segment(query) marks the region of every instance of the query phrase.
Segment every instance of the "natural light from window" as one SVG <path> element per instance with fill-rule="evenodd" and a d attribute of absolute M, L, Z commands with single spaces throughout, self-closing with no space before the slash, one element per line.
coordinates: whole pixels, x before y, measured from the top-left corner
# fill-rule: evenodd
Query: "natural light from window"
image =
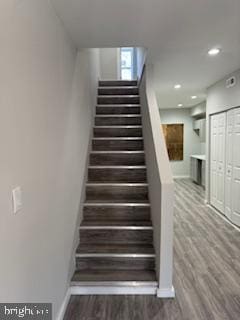
<path fill-rule="evenodd" d="M 133 48 L 121 48 L 121 79 L 124 80 L 132 80 L 133 78 Z"/>

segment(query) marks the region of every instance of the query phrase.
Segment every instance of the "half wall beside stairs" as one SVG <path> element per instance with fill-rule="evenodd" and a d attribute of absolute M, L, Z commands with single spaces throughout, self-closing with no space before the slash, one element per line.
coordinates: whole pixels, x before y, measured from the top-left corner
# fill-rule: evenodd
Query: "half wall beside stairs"
<path fill-rule="evenodd" d="M 174 184 L 168 156 L 164 137 L 161 125 L 161 121 L 154 89 L 153 84 L 153 71 L 150 67 L 146 68 L 144 66 L 140 86 L 140 96 L 142 108 L 142 117 L 143 133 L 145 144 L 145 152 L 149 192 L 149 196 L 151 207 L 151 213 L 153 228 L 154 240 L 154 244 L 156 255 L 156 271 L 158 282 L 158 297 L 174 297 L 175 293 L 172 283 L 173 255 L 173 214 L 174 192 Z"/>

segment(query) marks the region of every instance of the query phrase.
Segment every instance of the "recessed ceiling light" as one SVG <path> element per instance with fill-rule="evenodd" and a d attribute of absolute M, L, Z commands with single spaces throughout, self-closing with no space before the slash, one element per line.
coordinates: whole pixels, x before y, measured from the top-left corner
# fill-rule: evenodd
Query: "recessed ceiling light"
<path fill-rule="evenodd" d="M 197 99 L 197 97 L 198 96 L 194 95 L 190 98 L 194 100 L 195 99 Z"/>
<path fill-rule="evenodd" d="M 213 56 L 215 56 L 219 54 L 220 53 L 220 49 L 218 48 L 213 48 L 208 51 L 208 55 Z"/>
<path fill-rule="evenodd" d="M 177 84 L 173 87 L 176 89 L 180 89 L 181 87 L 181 85 L 179 84 Z"/>
<path fill-rule="evenodd" d="M 179 103 L 181 104 L 178 104 L 178 107 L 183 107 L 183 104 Z"/>

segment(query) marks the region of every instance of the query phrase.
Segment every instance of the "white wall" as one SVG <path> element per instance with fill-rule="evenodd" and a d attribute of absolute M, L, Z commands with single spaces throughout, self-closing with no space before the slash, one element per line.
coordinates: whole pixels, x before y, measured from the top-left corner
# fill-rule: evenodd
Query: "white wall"
<path fill-rule="evenodd" d="M 207 93 L 207 105 L 206 109 L 207 123 L 207 134 L 206 149 L 207 153 L 206 172 L 206 197 L 209 202 L 209 160 L 210 154 L 209 150 L 210 146 L 209 140 L 210 141 L 209 119 L 210 115 L 216 113 L 225 111 L 233 107 L 240 106 L 240 70 L 239 70 L 227 76 L 212 86 L 208 88 Z M 228 89 L 226 87 L 226 81 L 230 76 L 235 76 L 237 81 L 236 86 Z"/>
<path fill-rule="evenodd" d="M 207 90 L 207 113 L 209 114 L 223 111 L 227 110 L 232 107 L 240 105 L 240 69 L 232 74 L 227 76 L 223 79 L 212 86 Z M 227 89 L 225 85 L 226 79 L 227 79 L 232 76 L 235 76 L 237 81 L 237 82 L 236 86 L 231 88 Z"/>
<path fill-rule="evenodd" d="M 156 273 L 158 281 L 157 297 L 174 297 L 174 290 L 172 284 L 173 258 L 173 215 L 174 193 L 174 185 L 165 142 L 156 98 L 153 86 L 153 70 L 148 65 L 144 71 L 140 87 L 140 93 L 142 108 L 143 133 L 145 142 L 145 149 L 146 161 L 148 169 L 147 171 L 149 187 L 149 195 L 151 206 L 151 215 L 153 223 L 153 230 L 154 246 L 156 254 Z"/>
<path fill-rule="evenodd" d="M 72 90 L 70 116 L 69 114 L 68 126 L 65 144 L 66 149 L 65 149 L 64 153 L 66 165 L 68 170 L 69 183 L 68 190 L 72 200 L 75 199 L 78 206 L 74 211 L 72 217 L 68 217 L 70 229 L 65 233 L 69 238 L 69 248 L 67 253 L 71 256 L 70 261 L 68 282 L 70 280 L 75 268 L 75 250 L 79 243 L 79 227 L 82 216 L 82 208 L 85 197 L 85 181 L 87 177 L 87 173 L 88 157 L 91 146 L 92 131 L 97 95 L 98 80 L 100 72 L 99 59 L 99 49 L 83 49 L 78 52 L 76 61 L 73 85 Z M 64 206 L 71 205 L 71 203 L 66 202 Z M 66 174 L 63 178 L 65 179 Z"/>
<path fill-rule="evenodd" d="M 196 119 L 201 119 L 206 118 L 206 101 L 201 102 L 203 103 L 198 104 L 190 109 L 190 115 Z M 206 154 L 206 142 L 201 142 L 200 145 L 200 154 Z"/>
<path fill-rule="evenodd" d="M 146 62 L 146 58 L 147 52 L 146 48 L 142 47 L 137 47 L 136 50 L 136 75 L 138 79 L 140 79 L 142 75 L 143 67 Z"/>
<path fill-rule="evenodd" d="M 197 106 L 192 107 L 190 113 L 192 117 L 199 118 L 205 117 L 206 111 L 206 101 L 205 101 L 201 103 L 196 105 Z"/>
<path fill-rule="evenodd" d="M 0 66 L 0 108 L 1 112 L 0 123 L 0 242 L 1 261 L 0 268 L 0 302 L 53 302 L 54 320 L 66 291 L 71 271 L 70 263 L 78 213 L 91 125 L 92 101 L 88 91 L 96 85 L 90 78 L 97 70 L 97 51 L 84 51 L 79 54 L 74 89 L 72 89 L 77 52 L 59 20 L 47 0 L 2 0 L 0 4 L 0 35 L 1 43 Z M 21 186 L 23 194 L 23 209 L 15 216 L 12 211 L 11 190 L 17 186 Z"/>
<path fill-rule="evenodd" d="M 100 78 L 103 80 L 109 80 L 120 79 L 120 49 L 118 48 L 101 48 L 100 51 L 100 67 L 101 65 Z"/>
<path fill-rule="evenodd" d="M 183 161 L 170 161 L 174 177 L 181 177 L 190 176 L 190 155 L 195 154 L 201 154 L 201 150 L 200 139 L 196 132 L 193 129 L 193 119 L 190 115 L 190 109 L 186 108 L 182 109 L 159 109 L 160 111 L 161 120 L 162 124 L 167 124 L 184 123 L 184 157 Z"/>

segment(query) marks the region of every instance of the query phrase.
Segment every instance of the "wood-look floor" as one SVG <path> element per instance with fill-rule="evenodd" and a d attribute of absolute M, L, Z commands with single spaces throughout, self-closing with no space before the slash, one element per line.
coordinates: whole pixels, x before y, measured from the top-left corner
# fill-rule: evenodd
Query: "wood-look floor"
<path fill-rule="evenodd" d="M 240 232 L 227 223 L 211 209 L 204 205 L 204 190 L 188 180 L 175 180 L 175 222 L 174 251 L 174 285 L 176 292 L 176 299 L 158 299 L 154 296 L 72 296 L 66 312 L 64 320 L 142 320 L 240 320 Z"/>

